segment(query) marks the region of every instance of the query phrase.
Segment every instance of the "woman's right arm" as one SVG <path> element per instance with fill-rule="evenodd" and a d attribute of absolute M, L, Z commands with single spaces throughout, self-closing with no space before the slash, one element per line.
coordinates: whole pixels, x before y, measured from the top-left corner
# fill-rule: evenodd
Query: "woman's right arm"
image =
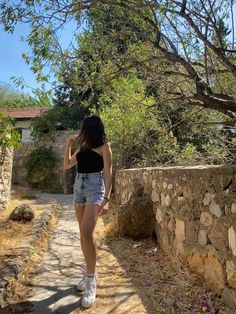
<path fill-rule="evenodd" d="M 77 161 L 76 156 L 79 150 L 79 148 L 77 149 L 73 155 L 71 155 L 71 149 L 76 140 L 75 141 L 76 137 L 74 136 L 75 137 L 70 137 L 67 142 L 65 149 L 64 158 L 64 169 L 69 169 L 76 165 Z"/>

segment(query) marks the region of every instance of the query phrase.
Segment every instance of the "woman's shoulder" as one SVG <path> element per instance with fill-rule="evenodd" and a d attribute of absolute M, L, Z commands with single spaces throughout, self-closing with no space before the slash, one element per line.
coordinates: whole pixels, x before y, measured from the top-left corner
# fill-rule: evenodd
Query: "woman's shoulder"
<path fill-rule="evenodd" d="M 101 146 L 102 151 L 103 150 L 110 150 L 111 149 L 111 145 L 110 142 L 107 142 L 105 143 Z"/>
<path fill-rule="evenodd" d="M 105 143 L 97 148 L 96 147 L 97 153 L 98 151 L 101 155 L 102 156 L 103 156 L 111 151 L 110 144 L 111 143 L 107 142 Z"/>

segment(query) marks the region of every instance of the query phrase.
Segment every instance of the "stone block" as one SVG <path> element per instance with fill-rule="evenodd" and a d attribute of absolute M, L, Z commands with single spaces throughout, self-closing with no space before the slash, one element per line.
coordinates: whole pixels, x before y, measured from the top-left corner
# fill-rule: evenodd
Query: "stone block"
<path fill-rule="evenodd" d="M 207 231 L 203 229 L 201 229 L 198 234 L 198 244 L 203 245 L 201 246 L 206 246 L 207 242 Z"/>
<path fill-rule="evenodd" d="M 232 214 L 236 213 L 236 203 L 232 203 L 231 208 L 231 213 L 234 213 Z"/>
<path fill-rule="evenodd" d="M 236 233 L 234 228 L 233 227 L 232 225 L 228 230 L 228 237 L 229 247 L 231 250 L 233 255 L 236 256 Z"/>
<path fill-rule="evenodd" d="M 184 241 L 186 237 L 185 232 L 185 224 L 184 220 L 181 220 L 176 218 L 175 235 L 175 237 L 173 245 L 173 251 L 174 255 L 180 255 L 184 256 L 185 252 L 184 253 L 183 241 Z"/>
<path fill-rule="evenodd" d="M 213 252 L 211 251 L 210 251 L 204 261 L 204 278 L 206 281 L 207 285 L 216 293 L 221 294 L 222 290 L 224 289 L 225 281 L 223 270 L 222 266 L 219 260 L 215 257 Z"/>
<path fill-rule="evenodd" d="M 152 190 L 151 198 L 153 202 L 159 202 L 160 201 L 160 197 L 158 193 L 154 190 Z"/>
<path fill-rule="evenodd" d="M 202 277 L 204 276 L 204 258 L 200 253 L 196 251 L 187 257 L 187 259 L 189 266 L 190 270 L 197 274 L 198 275 Z"/>
<path fill-rule="evenodd" d="M 152 180 L 152 188 L 155 189 L 156 185 L 156 180 Z"/>
<path fill-rule="evenodd" d="M 164 219 L 163 209 L 159 207 L 157 207 L 156 212 L 156 219 L 158 223 L 161 223 Z"/>
<path fill-rule="evenodd" d="M 186 221 L 186 239 L 191 242 L 197 242 L 198 238 L 198 234 L 197 229 L 198 225 L 195 222 L 191 221 Z"/>
<path fill-rule="evenodd" d="M 216 217 L 220 218 L 222 216 L 222 212 L 220 206 L 213 200 L 212 199 L 210 206 L 210 212 L 216 216 Z"/>
<path fill-rule="evenodd" d="M 200 218 L 200 222 L 205 225 L 208 226 L 212 225 L 213 220 L 212 219 L 211 215 L 207 212 L 202 212 Z"/>
<path fill-rule="evenodd" d="M 220 185 L 223 191 L 232 183 L 232 179 L 233 179 L 231 175 L 224 175 L 220 177 Z"/>
<path fill-rule="evenodd" d="M 164 253 L 169 254 L 171 249 L 171 246 L 168 235 L 167 230 L 161 228 L 156 221 L 154 225 L 155 235 L 156 233 L 158 243 L 161 249 Z"/>
<path fill-rule="evenodd" d="M 235 289 L 236 289 L 236 266 L 234 262 L 228 260 L 227 262 L 226 260 L 226 265 L 227 281 L 229 286 Z"/>
<path fill-rule="evenodd" d="M 175 230 L 175 221 L 172 217 L 172 219 L 169 219 L 167 226 L 169 232 L 174 232 Z"/>
<path fill-rule="evenodd" d="M 161 205 L 164 206 L 166 205 L 165 198 L 165 194 L 163 193 L 161 193 Z"/>
<path fill-rule="evenodd" d="M 165 180 L 163 183 L 163 189 L 166 189 L 168 185 L 167 184 Z"/>
<path fill-rule="evenodd" d="M 185 222 L 184 220 L 180 220 L 176 218 L 175 220 L 176 224 L 175 231 L 175 239 L 180 240 L 178 241 L 182 241 L 186 238 L 185 233 Z"/>
<path fill-rule="evenodd" d="M 220 225 L 216 225 L 216 224 L 212 226 L 208 233 L 208 237 L 215 248 L 222 252 L 225 252 L 227 247 L 227 233 L 225 229 Z"/>
<path fill-rule="evenodd" d="M 207 192 L 204 197 L 203 202 L 204 206 L 208 206 L 215 197 L 215 194 Z"/>

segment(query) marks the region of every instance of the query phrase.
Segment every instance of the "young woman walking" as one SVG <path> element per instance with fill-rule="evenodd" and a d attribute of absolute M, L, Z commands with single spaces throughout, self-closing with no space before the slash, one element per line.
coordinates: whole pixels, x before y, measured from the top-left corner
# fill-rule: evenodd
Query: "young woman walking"
<path fill-rule="evenodd" d="M 84 292 L 82 299 L 82 306 L 88 308 L 92 306 L 96 298 L 96 262 L 97 256 L 96 241 L 94 232 L 96 223 L 98 216 L 103 214 L 108 208 L 110 197 L 112 182 L 112 154 L 110 146 L 106 138 L 103 124 L 100 118 L 96 115 L 92 115 L 84 118 L 81 129 L 78 135 L 72 136 L 68 139 L 65 151 L 64 162 L 65 169 L 68 169 L 77 164 L 77 174 L 74 185 L 74 200 L 76 215 L 79 224 L 81 245 L 86 265 L 86 273 L 84 277 L 80 282 L 77 289 Z M 78 148 L 72 156 L 71 149 L 74 143 L 78 143 Z"/>

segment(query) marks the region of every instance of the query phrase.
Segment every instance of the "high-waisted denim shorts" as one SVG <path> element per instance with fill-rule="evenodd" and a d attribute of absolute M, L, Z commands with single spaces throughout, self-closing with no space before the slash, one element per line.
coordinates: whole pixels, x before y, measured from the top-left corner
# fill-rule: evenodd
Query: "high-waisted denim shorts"
<path fill-rule="evenodd" d="M 93 204 L 100 205 L 102 202 L 104 198 L 104 184 L 102 172 L 95 172 L 93 173 L 77 173 L 77 175 L 75 179 L 74 188 L 74 204 L 77 205 Z"/>

